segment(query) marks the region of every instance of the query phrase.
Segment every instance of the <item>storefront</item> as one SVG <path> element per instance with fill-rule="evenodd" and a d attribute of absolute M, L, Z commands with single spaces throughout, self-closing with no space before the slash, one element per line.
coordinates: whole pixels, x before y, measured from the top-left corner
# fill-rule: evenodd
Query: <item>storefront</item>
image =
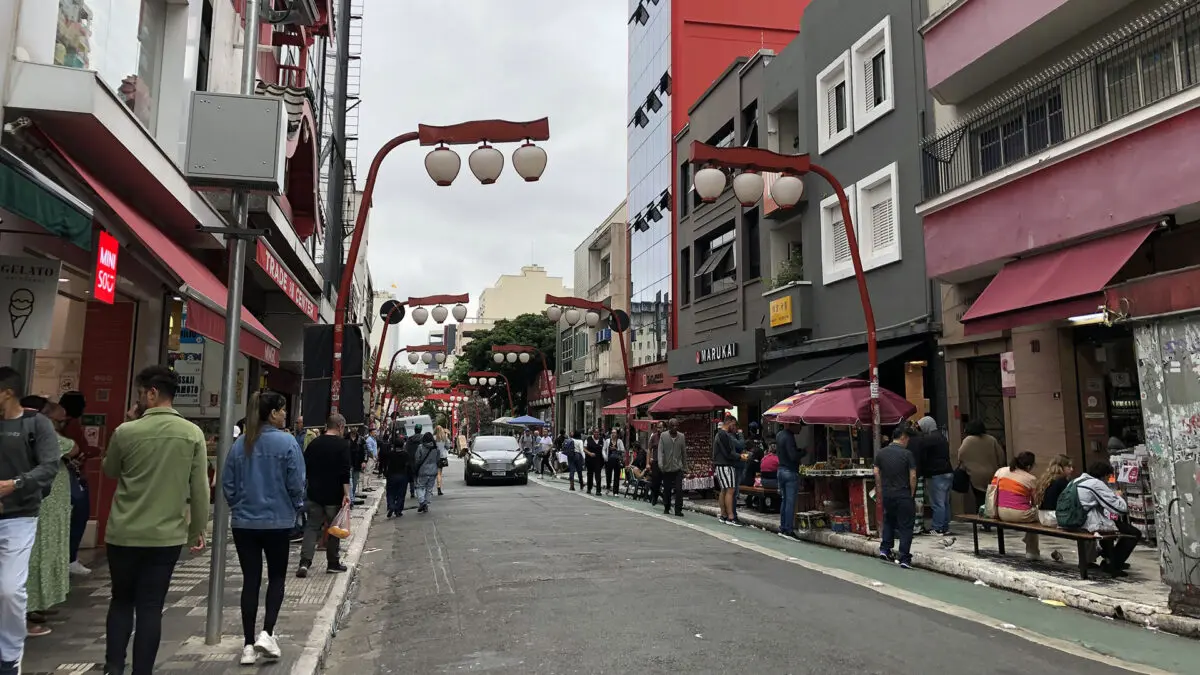
<path fill-rule="evenodd" d="M 758 374 L 764 339 L 763 330 L 732 332 L 722 337 L 682 347 L 668 352 L 668 373 L 675 378 L 674 388 L 696 388 L 710 390 L 722 396 L 737 408 L 737 415 L 741 418 L 754 420 L 759 418 L 763 410 L 760 398 L 745 388 Z"/>

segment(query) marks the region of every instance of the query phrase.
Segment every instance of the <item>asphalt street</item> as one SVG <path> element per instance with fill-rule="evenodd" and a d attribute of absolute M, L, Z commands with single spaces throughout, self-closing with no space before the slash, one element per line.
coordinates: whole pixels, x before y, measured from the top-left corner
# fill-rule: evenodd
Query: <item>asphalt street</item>
<path fill-rule="evenodd" d="M 1042 605 L 1033 600 L 920 571 L 905 571 L 864 557 L 782 539 L 760 531 L 725 527 L 699 514 L 666 518 L 620 497 L 598 500 L 547 485 L 465 487 L 458 463 L 449 468 L 445 497 L 436 498 L 428 515 L 409 509 L 402 518 L 374 522 L 353 597 L 326 664 L 326 673 L 705 673 L 931 673 L 950 668 L 980 674 L 1174 672 L 1200 674 L 1200 651 L 1192 641 Z"/>

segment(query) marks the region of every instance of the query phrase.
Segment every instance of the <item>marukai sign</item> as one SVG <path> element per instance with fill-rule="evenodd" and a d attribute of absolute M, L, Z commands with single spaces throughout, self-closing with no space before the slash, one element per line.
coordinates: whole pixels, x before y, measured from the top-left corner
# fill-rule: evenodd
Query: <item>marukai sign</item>
<path fill-rule="evenodd" d="M 734 342 L 726 344 L 710 347 L 696 351 L 696 364 L 702 364 L 734 358 L 738 357 L 738 343 Z"/>

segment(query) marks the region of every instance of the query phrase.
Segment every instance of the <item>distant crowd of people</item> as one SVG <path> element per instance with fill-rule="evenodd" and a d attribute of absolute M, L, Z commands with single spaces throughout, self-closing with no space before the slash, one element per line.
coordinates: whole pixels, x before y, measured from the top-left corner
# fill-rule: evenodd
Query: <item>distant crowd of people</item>
<path fill-rule="evenodd" d="M 431 430 L 425 430 L 421 424 L 414 424 L 411 433 L 398 413 L 394 413 L 387 426 L 381 448 L 377 471 L 386 480 L 386 518 L 403 517 L 407 494 L 418 501 L 417 513 L 428 513 L 433 495 L 443 496 L 443 470 L 447 467 L 452 445 L 450 435 L 444 427 L 437 425 Z"/>

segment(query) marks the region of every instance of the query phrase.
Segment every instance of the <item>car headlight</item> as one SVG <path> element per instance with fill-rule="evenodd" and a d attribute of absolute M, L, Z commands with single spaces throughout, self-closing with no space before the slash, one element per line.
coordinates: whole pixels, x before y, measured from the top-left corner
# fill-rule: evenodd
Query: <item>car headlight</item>
<path fill-rule="evenodd" d="M 524 465 L 528 463 L 528 458 L 524 455 L 519 455 L 514 461 L 514 465 L 519 467 Z"/>
<path fill-rule="evenodd" d="M 472 455 L 469 459 L 469 463 L 475 466 L 485 466 L 486 462 L 483 458 L 477 455 Z"/>

